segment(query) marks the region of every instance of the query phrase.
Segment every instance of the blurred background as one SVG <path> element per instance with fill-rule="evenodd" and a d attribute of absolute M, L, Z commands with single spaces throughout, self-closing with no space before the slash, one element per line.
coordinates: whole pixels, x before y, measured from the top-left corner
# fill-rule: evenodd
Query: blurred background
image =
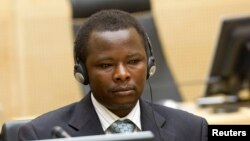
<path fill-rule="evenodd" d="M 151 40 L 158 69 L 156 75 L 151 81 L 153 93 L 153 102 L 180 109 L 202 116 L 207 119 L 210 124 L 250 124 L 250 110 L 247 104 L 232 112 L 215 112 L 209 107 L 200 106 L 198 102 L 200 97 L 205 97 L 211 68 L 212 68 L 223 17 L 232 17 L 246 15 L 250 15 L 250 0 L 186 0 L 127 0 L 0 0 L 0 125 L 9 120 L 24 119 L 34 118 L 39 115 L 52 110 L 80 100 L 88 91 L 88 86 L 83 86 L 76 81 L 73 75 L 73 69 L 74 65 L 73 56 L 73 44 L 75 35 L 79 27 L 90 14 L 101 9 L 112 8 L 117 8 L 131 12 L 143 26 L 148 34 Z M 145 99 L 151 100 L 149 93 L 148 86 L 146 86 L 144 96 Z M 244 95 L 249 95 L 249 89 L 239 91 Z"/>

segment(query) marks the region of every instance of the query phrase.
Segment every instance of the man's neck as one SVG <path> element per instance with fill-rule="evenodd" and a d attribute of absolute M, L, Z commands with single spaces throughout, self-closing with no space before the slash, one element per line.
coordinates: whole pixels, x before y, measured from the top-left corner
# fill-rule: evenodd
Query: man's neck
<path fill-rule="evenodd" d="M 133 109 L 129 113 L 125 113 L 123 117 L 123 115 L 121 116 L 116 115 L 116 114 L 108 109 L 96 100 L 92 94 L 91 93 L 91 97 L 93 104 L 93 105 L 96 111 L 102 125 L 104 131 L 106 131 L 106 130 L 111 124 L 117 120 L 121 120 L 128 119 L 134 122 L 138 128 L 138 130 L 141 130 L 141 126 L 140 115 L 141 115 L 140 108 L 140 104 L 138 100 L 137 102 Z"/>
<path fill-rule="evenodd" d="M 121 118 L 127 116 L 132 110 L 135 106 L 135 105 L 131 106 L 129 108 L 125 109 L 120 109 L 116 110 L 110 109 L 109 110 L 116 115 Z"/>

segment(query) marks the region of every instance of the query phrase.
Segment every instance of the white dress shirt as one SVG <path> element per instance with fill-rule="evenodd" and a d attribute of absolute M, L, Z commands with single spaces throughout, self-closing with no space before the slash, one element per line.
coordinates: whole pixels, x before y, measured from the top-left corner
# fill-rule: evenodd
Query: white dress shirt
<path fill-rule="evenodd" d="M 91 94 L 91 99 L 96 112 L 99 118 L 103 129 L 106 134 L 110 134 L 111 133 L 108 128 L 109 128 L 110 125 L 117 120 L 121 120 L 128 119 L 132 121 L 136 126 L 134 132 L 139 131 L 141 131 L 141 125 L 140 114 L 141 114 L 140 110 L 139 99 L 137 102 L 135 106 L 130 113 L 126 116 L 121 118 L 116 115 L 109 110 L 104 106 L 96 100 L 92 93 Z"/>

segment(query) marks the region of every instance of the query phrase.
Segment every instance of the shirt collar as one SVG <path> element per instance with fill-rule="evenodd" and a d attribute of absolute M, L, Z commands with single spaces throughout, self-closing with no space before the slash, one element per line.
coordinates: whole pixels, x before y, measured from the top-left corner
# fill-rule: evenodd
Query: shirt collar
<path fill-rule="evenodd" d="M 117 120 L 121 120 L 128 119 L 130 120 L 137 126 L 138 130 L 141 130 L 141 122 L 140 118 L 141 112 L 140 108 L 139 99 L 137 102 L 135 106 L 130 113 L 126 116 L 122 118 L 119 117 L 113 113 L 100 103 L 96 100 L 92 93 L 91 94 L 91 98 L 93 105 L 100 120 L 103 130 L 106 131 L 112 123 L 116 121 Z"/>

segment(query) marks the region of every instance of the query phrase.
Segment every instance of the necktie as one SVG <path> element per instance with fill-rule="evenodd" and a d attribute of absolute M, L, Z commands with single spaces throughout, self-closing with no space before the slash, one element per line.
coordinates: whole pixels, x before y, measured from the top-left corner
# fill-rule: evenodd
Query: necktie
<path fill-rule="evenodd" d="M 122 120 L 124 121 L 118 120 L 116 121 L 112 124 L 111 125 L 109 128 L 112 133 L 132 133 L 134 131 L 135 127 L 135 126 L 130 120 L 126 119 L 127 120 Z"/>

